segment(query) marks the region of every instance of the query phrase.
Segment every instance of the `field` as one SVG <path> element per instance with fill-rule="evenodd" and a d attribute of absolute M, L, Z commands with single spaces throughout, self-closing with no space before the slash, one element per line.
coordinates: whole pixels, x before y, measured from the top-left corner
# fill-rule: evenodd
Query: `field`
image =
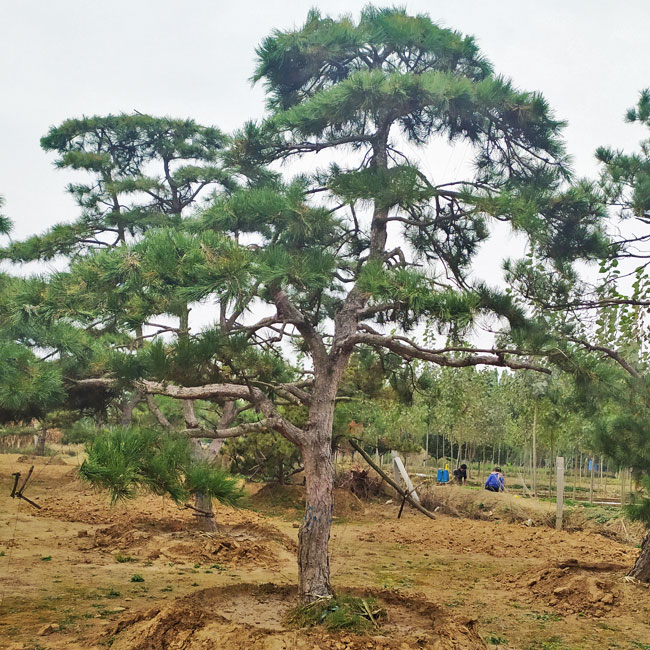
<path fill-rule="evenodd" d="M 471 649 L 498 646 L 512 650 L 551 650 L 613 648 L 636 650 L 650 647 L 650 588 L 623 580 L 636 555 L 638 538 L 629 533 L 627 544 L 615 516 L 582 516 L 580 530 L 558 532 L 542 524 L 545 504 L 537 506 L 541 517 L 525 519 L 523 499 L 446 487 L 436 521 L 408 510 L 397 520 L 398 503 L 362 502 L 348 492 L 338 492 L 331 545 L 333 582 L 337 591 L 374 599 L 386 614 L 367 632 L 291 627 L 285 615 L 296 603 L 296 543 L 302 488 L 250 485 L 248 509 L 217 508 L 219 533 L 200 533 L 191 512 L 158 497 L 144 497 L 114 507 L 76 478 L 77 458 L 61 454 L 41 460 L 0 453 L 0 573 L 3 577 L 0 617 L 0 648 L 34 650 L 47 648 L 98 649 L 194 648 L 350 650 L 437 648 Z M 41 510 L 10 498 L 13 471 L 25 474 L 33 462 L 36 470 L 24 494 L 39 503 Z M 454 517 L 444 512 L 471 502 L 481 510 L 480 518 Z"/>

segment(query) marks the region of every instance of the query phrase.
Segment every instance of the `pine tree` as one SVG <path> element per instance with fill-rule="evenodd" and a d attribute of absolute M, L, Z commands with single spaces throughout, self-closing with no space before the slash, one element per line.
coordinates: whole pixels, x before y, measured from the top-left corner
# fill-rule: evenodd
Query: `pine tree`
<path fill-rule="evenodd" d="M 77 385 L 136 386 L 139 391 L 187 400 L 214 400 L 254 412 L 256 417 L 192 429 L 190 435 L 221 439 L 267 430 L 276 431 L 299 448 L 305 468 L 307 510 L 299 531 L 298 565 L 301 597 L 308 601 L 331 594 L 328 546 L 333 508 L 333 428 L 337 395 L 354 351 L 361 345 L 411 361 L 418 360 L 448 367 L 493 366 L 549 372 L 544 365 L 530 361 L 530 353 L 544 354 L 548 339 L 535 334 L 523 308 L 508 295 L 472 279 L 471 264 L 480 245 L 489 237 L 491 218 L 526 236 L 538 262 L 567 276 L 575 259 L 590 259 L 602 253 L 601 213 L 585 187 L 568 186 L 569 172 L 561 138 L 562 123 L 554 119 L 542 95 L 518 90 L 509 81 L 496 76 L 472 39 L 436 25 L 426 16 L 368 7 L 358 21 L 327 18 L 312 10 L 302 29 L 275 32 L 259 46 L 256 79 L 266 85 L 269 113 L 261 124 L 248 124 L 233 138 L 223 161 L 241 183 L 216 194 L 213 203 L 179 228 L 165 219 L 161 230 L 140 229 L 141 237 L 75 260 L 68 273 L 52 278 L 43 301 L 64 320 L 79 312 L 98 313 L 119 332 L 131 331 L 157 314 L 174 313 L 174 301 L 216 303 L 215 325 L 198 335 L 170 327 L 172 342 L 157 340 L 114 350 L 105 375 L 78 381 Z M 473 147 L 476 174 L 469 178 L 433 179 L 410 151 L 427 143 L 441 147 L 444 140 Z M 277 162 L 327 151 L 338 162 L 283 182 L 272 170 Z M 498 344 L 478 350 L 465 340 L 480 317 L 504 324 Z M 152 192 L 150 181 L 126 179 L 103 180 L 104 188 Z M 424 324 L 428 333 L 424 345 L 416 341 L 414 331 Z M 296 406 L 306 417 L 293 418 L 288 406 Z M 437 333 L 448 341 L 436 347 Z M 157 203 L 155 213 L 170 216 Z"/>

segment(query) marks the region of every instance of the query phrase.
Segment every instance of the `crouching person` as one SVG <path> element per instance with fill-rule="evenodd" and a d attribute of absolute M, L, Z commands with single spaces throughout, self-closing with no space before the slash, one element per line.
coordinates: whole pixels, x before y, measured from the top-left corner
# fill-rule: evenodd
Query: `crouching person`
<path fill-rule="evenodd" d="M 496 492 L 505 492 L 505 479 L 500 467 L 495 467 L 494 469 L 488 477 L 485 483 L 485 489 L 489 491 Z"/>

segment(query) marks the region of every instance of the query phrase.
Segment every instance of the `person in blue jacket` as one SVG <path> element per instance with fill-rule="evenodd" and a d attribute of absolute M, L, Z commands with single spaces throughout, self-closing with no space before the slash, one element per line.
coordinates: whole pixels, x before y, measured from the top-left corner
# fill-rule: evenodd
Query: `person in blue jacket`
<path fill-rule="evenodd" d="M 489 491 L 496 492 L 501 492 L 505 491 L 505 479 L 500 467 L 495 467 L 493 471 L 488 477 L 485 483 L 485 489 Z"/>

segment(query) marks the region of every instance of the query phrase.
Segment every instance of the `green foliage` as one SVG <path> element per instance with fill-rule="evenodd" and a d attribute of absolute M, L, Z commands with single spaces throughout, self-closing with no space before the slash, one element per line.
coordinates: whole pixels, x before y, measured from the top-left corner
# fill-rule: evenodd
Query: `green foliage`
<path fill-rule="evenodd" d="M 3 341 L 0 345 L 0 422 L 19 421 L 29 421 L 34 418 L 41 418 L 63 401 L 64 393 L 60 369 L 51 364 L 41 363 L 33 352 L 20 344 L 9 341 Z"/>
<path fill-rule="evenodd" d="M 74 421 L 71 426 L 65 429 L 61 440 L 61 444 L 68 445 L 84 443 L 89 443 L 99 434 L 101 430 L 91 418 L 82 418 Z"/>
<path fill-rule="evenodd" d="M 11 230 L 13 225 L 11 220 L 6 216 L 0 212 L 0 235 L 4 235 L 9 234 Z M 0 208 L 1 210 L 4 204 L 4 199 L 0 194 Z"/>
<path fill-rule="evenodd" d="M 178 503 L 183 503 L 190 495 L 199 492 L 229 505 L 235 505 L 243 495 L 237 480 L 227 476 L 221 470 L 193 461 L 190 441 L 184 436 L 147 429 L 131 429 L 115 428 L 99 434 L 86 447 L 88 457 L 80 468 L 80 477 L 101 489 L 109 490 L 112 503 L 134 497 L 139 489 L 170 497 Z"/>
<path fill-rule="evenodd" d="M 224 453 L 231 457 L 231 472 L 241 474 L 253 480 L 287 482 L 294 471 L 300 468 L 301 462 L 301 455 L 297 447 L 289 442 L 279 434 L 271 431 L 249 436 L 227 440 L 223 447 Z"/>

